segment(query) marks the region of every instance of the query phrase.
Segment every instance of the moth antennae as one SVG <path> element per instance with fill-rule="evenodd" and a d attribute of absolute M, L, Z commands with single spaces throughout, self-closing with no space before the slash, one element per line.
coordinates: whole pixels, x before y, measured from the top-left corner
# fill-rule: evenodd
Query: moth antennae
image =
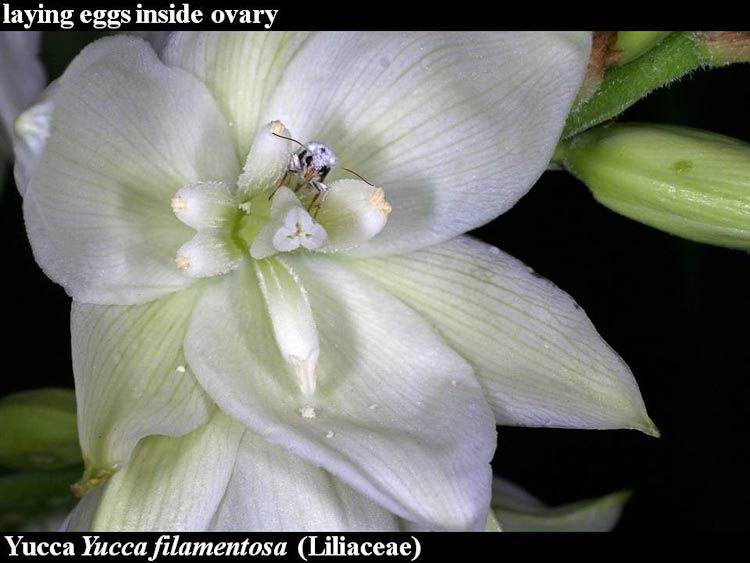
<path fill-rule="evenodd" d="M 276 133 L 274 132 L 270 132 L 274 135 L 280 138 L 282 138 L 296 143 L 302 147 L 308 150 L 309 150 L 308 147 L 299 141 L 293 138 L 284 136 Z"/>
<path fill-rule="evenodd" d="M 363 181 L 369 185 L 375 188 L 374 184 L 373 184 L 353 170 L 343 167 L 342 168 L 342 169 L 353 174 Z"/>

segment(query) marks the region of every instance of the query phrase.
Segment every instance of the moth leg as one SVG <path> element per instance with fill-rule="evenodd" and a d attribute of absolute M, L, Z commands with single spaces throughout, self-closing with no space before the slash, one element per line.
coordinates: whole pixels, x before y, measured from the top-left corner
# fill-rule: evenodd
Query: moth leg
<path fill-rule="evenodd" d="M 310 184 L 316 189 L 316 193 L 309 205 L 307 209 L 311 214 L 313 218 L 317 218 L 318 212 L 319 212 L 327 197 L 329 189 L 325 184 L 314 179 Z"/>
<path fill-rule="evenodd" d="M 288 169 L 284 175 L 275 189 L 271 193 L 268 198 L 269 200 L 273 198 L 278 189 L 283 186 L 289 186 L 293 175 L 295 171 Z"/>
<path fill-rule="evenodd" d="M 293 175 L 298 175 L 302 173 L 301 164 L 297 154 L 293 154 L 291 158 L 290 163 L 284 175 L 277 186 L 269 196 L 269 200 L 273 198 L 273 197 L 280 187 L 285 186 L 290 186 Z M 295 192 L 300 188 L 296 187 Z"/>

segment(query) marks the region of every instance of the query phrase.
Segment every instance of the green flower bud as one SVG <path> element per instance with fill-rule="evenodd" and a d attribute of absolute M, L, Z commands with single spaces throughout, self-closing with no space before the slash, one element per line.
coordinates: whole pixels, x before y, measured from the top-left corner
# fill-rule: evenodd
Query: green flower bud
<path fill-rule="evenodd" d="M 78 443 L 75 398 L 72 391 L 63 389 L 40 389 L 13 394 L 0 399 L 0 428 L 4 429 L 0 435 L 0 465 L 17 469 L 42 469 L 63 467 L 81 463 L 81 455 Z"/>
<path fill-rule="evenodd" d="M 671 32 L 660 31 L 619 31 L 617 34 L 616 47 L 621 53 L 615 64 L 619 66 L 634 60 L 655 46 Z"/>
<path fill-rule="evenodd" d="M 693 240 L 726 247 L 750 250 L 750 144 L 729 137 L 684 127 L 644 124 L 618 124 L 591 130 L 564 144 L 560 153 L 564 166 L 590 188 L 598 201 L 612 210 L 653 227 Z"/>

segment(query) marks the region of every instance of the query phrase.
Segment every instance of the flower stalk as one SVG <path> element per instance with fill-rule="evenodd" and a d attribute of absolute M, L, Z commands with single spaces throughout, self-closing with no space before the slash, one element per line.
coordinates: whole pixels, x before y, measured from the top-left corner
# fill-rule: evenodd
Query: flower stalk
<path fill-rule="evenodd" d="M 693 71 L 703 67 L 717 67 L 739 62 L 750 62 L 750 32 L 674 32 L 632 62 L 613 68 L 607 72 L 598 91 L 582 105 L 574 110 L 568 118 L 562 136 L 563 140 L 615 117 L 653 91 L 667 85 Z"/>

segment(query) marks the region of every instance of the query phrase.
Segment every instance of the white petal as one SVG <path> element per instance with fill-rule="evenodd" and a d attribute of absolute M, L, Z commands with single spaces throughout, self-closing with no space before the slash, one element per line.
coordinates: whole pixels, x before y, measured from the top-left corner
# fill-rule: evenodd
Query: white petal
<path fill-rule="evenodd" d="M 187 276 L 194 278 L 206 278 L 224 274 L 238 267 L 243 257 L 243 253 L 222 230 L 205 230 L 197 233 L 193 238 L 178 249 L 176 255 L 175 266 Z"/>
<path fill-rule="evenodd" d="M 342 164 L 384 189 L 394 210 L 383 232 L 357 252 L 376 253 L 403 251 L 441 242 L 489 221 L 512 206 L 529 189 L 544 170 L 552 154 L 587 66 L 591 36 L 582 33 L 516 32 L 476 33 L 350 33 L 322 33 L 310 38 L 289 65 L 262 119 L 281 119 L 301 142 L 316 140 L 330 143 Z"/>
<path fill-rule="evenodd" d="M 221 504 L 211 525 L 213 531 L 320 531 L 399 531 L 395 516 L 352 489 L 328 473 L 247 431 L 238 450 L 234 471 Z"/>
<path fill-rule="evenodd" d="M 599 335 L 586 315 L 571 297 L 512 257 L 488 245 L 467 237 L 460 237 L 452 241 L 407 255 L 357 261 L 353 265 L 370 276 L 429 319 L 450 344 L 472 364 L 496 416 L 498 424 L 582 428 L 634 428 L 653 434 L 658 432 L 647 414 L 636 382 L 627 366 Z"/>
<path fill-rule="evenodd" d="M 324 227 L 330 241 L 323 250 L 327 252 L 346 251 L 363 244 L 378 234 L 385 226 L 391 207 L 386 201 L 384 191 L 380 188 L 369 185 L 361 180 L 344 179 L 331 183 L 328 196 L 316 219 Z"/>
<path fill-rule="evenodd" d="M 309 262 L 296 259 L 292 262 L 308 292 L 320 340 L 317 391 L 306 397 L 290 379 L 282 376 L 286 368 L 275 346 L 274 335 L 262 295 L 250 270 L 244 266 L 207 289 L 197 306 L 186 339 L 186 353 L 199 381 L 221 408 L 260 435 L 328 471 L 394 513 L 437 529 L 484 529 L 489 501 L 490 469 L 488 464 L 495 447 L 494 421 L 469 366 L 434 334 L 425 322 L 391 296 L 323 256 L 309 256 Z"/>
<path fill-rule="evenodd" d="M 233 194 L 228 186 L 220 182 L 196 182 L 182 188 L 173 197 L 170 204 L 174 213 L 181 222 L 197 230 L 204 229 L 218 228 L 224 225 L 239 212 Z"/>
<path fill-rule="evenodd" d="M 238 33 L 215 32 L 211 33 L 174 33 L 164 53 L 164 59 L 169 65 L 184 68 L 199 78 L 211 90 L 232 130 L 238 151 L 238 157 L 244 160 L 256 135 L 263 124 L 278 118 L 272 117 L 261 121 L 261 110 L 266 107 L 290 61 L 304 43 L 307 33 L 266 33 L 260 32 Z"/>
<path fill-rule="evenodd" d="M 152 434 L 181 435 L 191 431 L 206 421 L 214 407 L 195 380 L 182 352 L 182 343 L 198 290 L 190 289 L 142 306 L 100 306 L 73 302 L 71 325 L 73 364 L 76 386 L 80 442 L 89 475 L 99 470 L 110 471 L 124 465 L 139 439 Z"/>
<path fill-rule="evenodd" d="M 67 524 L 68 531 L 206 531 L 224 495 L 234 467 L 237 450 L 245 429 L 239 424 L 218 412 L 206 424 L 188 435 L 177 438 L 156 436 L 143 439 L 137 447 L 129 464 L 111 478 L 90 502 L 85 496 Z"/>
<path fill-rule="evenodd" d="M 46 81 L 45 71 L 38 57 L 42 36 L 41 32 L 33 31 L 13 31 L 0 33 L 0 86 L 0 137 L 5 137 L 7 143 L 12 137 L 14 121 L 20 112 L 31 104 L 41 93 Z"/>
<path fill-rule="evenodd" d="M 318 334 L 306 291 L 295 272 L 285 263 L 279 260 L 255 261 L 255 270 L 267 307 L 277 345 L 282 356 L 291 367 L 300 390 L 307 396 L 315 392 L 317 378 L 316 369 L 319 353 Z"/>
<path fill-rule="evenodd" d="M 495 518 L 503 531 L 516 532 L 599 532 L 610 531 L 617 523 L 625 504 L 631 495 L 626 492 L 619 492 L 596 498 L 554 507 L 548 507 L 516 485 L 499 478 L 495 478 L 493 484 L 492 510 Z"/>
<path fill-rule="evenodd" d="M 88 46 L 69 66 L 53 99 L 52 133 L 30 183 L 25 200 L 26 223 L 36 259 L 51 278 L 61 284 L 77 300 L 105 304 L 141 303 L 177 290 L 193 281 L 173 267 L 176 250 L 193 235 L 191 231 L 175 218 L 169 202 L 180 188 L 196 181 L 235 181 L 239 168 L 228 129 L 206 88 L 185 72 L 164 67 L 148 45 L 140 39 L 122 36 L 102 39 Z"/>

